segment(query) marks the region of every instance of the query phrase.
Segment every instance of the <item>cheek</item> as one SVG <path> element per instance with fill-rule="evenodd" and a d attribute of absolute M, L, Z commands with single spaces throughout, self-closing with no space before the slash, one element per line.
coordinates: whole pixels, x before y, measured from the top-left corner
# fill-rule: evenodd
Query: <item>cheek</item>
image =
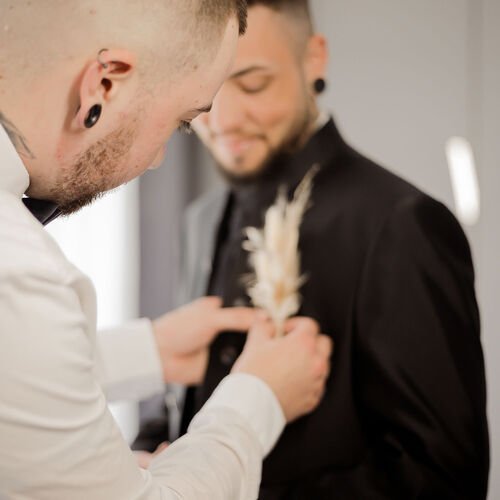
<path fill-rule="evenodd" d="M 153 101 L 148 103 L 147 107 L 144 106 L 140 117 L 139 138 L 142 143 L 146 144 L 149 142 L 152 148 L 157 149 L 159 143 L 166 143 L 172 132 L 177 128 L 178 123 L 174 117 L 178 117 L 179 113 L 175 106 L 172 106 L 171 100 L 168 95 L 161 95 L 157 96 Z"/>
<path fill-rule="evenodd" d="M 130 151 L 130 156 L 126 170 L 124 173 L 128 181 L 142 174 L 149 168 L 158 166 L 162 159 L 165 146 L 165 142 L 157 139 L 153 141 L 151 137 L 140 137 L 133 145 Z"/>
<path fill-rule="evenodd" d="M 278 129 L 282 127 L 286 128 L 288 123 L 293 121 L 299 103 L 303 98 L 300 88 L 297 82 L 286 81 L 273 85 L 272 89 L 266 92 L 260 97 L 255 99 L 247 108 L 254 119 L 261 127 L 268 130 L 276 128 Z"/>
<path fill-rule="evenodd" d="M 143 136 L 148 137 L 151 143 L 157 144 L 160 142 L 166 142 L 170 137 L 172 133 L 177 127 L 177 123 L 173 123 L 172 119 L 168 115 L 165 117 L 161 117 L 155 121 L 151 121 L 149 124 L 145 122 L 142 132 L 141 132 Z"/>
<path fill-rule="evenodd" d="M 292 106 L 286 101 L 280 99 L 270 101 L 267 103 L 261 103 L 260 109 L 253 108 L 252 113 L 255 118 L 263 128 L 268 129 L 287 122 L 289 116 L 293 116 Z"/>
<path fill-rule="evenodd" d="M 166 119 L 157 120 L 156 122 L 144 122 L 140 128 L 135 147 L 138 151 L 139 155 L 142 155 L 150 160 L 154 159 L 160 148 L 163 148 L 173 132 L 177 128 L 175 123 L 174 125 L 171 119 L 166 118 Z"/>

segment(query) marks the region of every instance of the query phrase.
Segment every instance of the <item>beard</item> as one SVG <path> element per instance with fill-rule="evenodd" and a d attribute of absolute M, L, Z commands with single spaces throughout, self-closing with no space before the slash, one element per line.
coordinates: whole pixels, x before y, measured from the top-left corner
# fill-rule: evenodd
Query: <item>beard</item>
<path fill-rule="evenodd" d="M 271 174 L 280 162 L 280 159 L 294 154 L 302 148 L 310 137 L 311 126 L 314 121 L 313 111 L 306 105 L 304 109 L 298 112 L 294 120 L 278 145 L 273 147 L 265 135 L 258 136 L 260 139 L 266 142 L 268 149 L 268 153 L 258 166 L 250 172 L 238 174 L 230 171 L 226 168 L 213 156 L 216 167 L 221 176 L 231 185 L 235 187 L 256 183 Z"/>
<path fill-rule="evenodd" d="M 70 167 L 64 169 L 61 176 L 52 192 L 51 199 L 55 201 L 63 215 L 69 215 L 92 203 L 106 192 L 117 187 L 125 182 L 126 177 L 121 166 L 125 164 L 137 133 L 137 129 L 133 119 L 130 123 L 110 133 L 103 139 L 94 144 L 78 156 Z"/>

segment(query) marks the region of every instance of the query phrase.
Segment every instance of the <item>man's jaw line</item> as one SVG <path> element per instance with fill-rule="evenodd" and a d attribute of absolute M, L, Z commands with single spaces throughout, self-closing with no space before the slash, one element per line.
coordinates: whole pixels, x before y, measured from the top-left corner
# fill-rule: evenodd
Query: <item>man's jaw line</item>
<path fill-rule="evenodd" d="M 212 146 L 210 151 L 216 163 L 217 168 L 222 175 L 230 184 L 243 186 L 248 184 L 257 183 L 263 178 L 272 170 L 274 161 L 282 155 L 286 156 L 295 153 L 305 145 L 311 136 L 311 125 L 313 121 L 310 115 L 306 117 L 296 131 L 291 130 L 289 135 L 285 137 L 277 147 L 273 147 L 265 135 L 254 135 L 254 137 L 259 137 L 264 141 L 268 148 L 264 158 L 256 165 L 251 166 L 243 165 L 245 158 L 245 154 L 235 155 L 230 155 L 231 159 L 231 168 L 217 157 L 216 146 L 214 138 L 226 135 L 228 136 L 233 135 L 237 137 L 247 137 L 251 134 L 246 134 L 236 131 L 231 134 L 211 134 Z"/>

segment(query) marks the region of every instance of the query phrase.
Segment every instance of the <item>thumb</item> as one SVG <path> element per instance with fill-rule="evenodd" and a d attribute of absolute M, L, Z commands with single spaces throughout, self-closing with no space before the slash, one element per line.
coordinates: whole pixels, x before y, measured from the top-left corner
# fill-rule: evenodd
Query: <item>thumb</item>
<path fill-rule="evenodd" d="M 153 454 L 155 456 L 159 454 L 168 447 L 170 443 L 168 442 L 161 442 L 156 449 Z"/>
<path fill-rule="evenodd" d="M 254 323 L 254 324 L 249 330 L 246 343 L 246 347 L 249 346 L 261 344 L 272 339 L 275 335 L 276 330 L 274 326 L 271 321 L 261 319 Z"/>

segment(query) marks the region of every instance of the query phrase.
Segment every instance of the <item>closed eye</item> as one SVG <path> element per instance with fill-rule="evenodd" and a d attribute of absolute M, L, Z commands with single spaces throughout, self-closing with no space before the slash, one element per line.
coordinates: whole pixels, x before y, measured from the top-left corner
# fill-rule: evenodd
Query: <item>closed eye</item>
<path fill-rule="evenodd" d="M 236 81 L 243 92 L 247 94 L 256 94 L 265 91 L 269 87 L 273 80 L 272 75 L 267 74 L 263 74 L 260 72 L 255 73 L 250 73 L 239 77 Z"/>
<path fill-rule="evenodd" d="M 244 85 L 240 85 L 241 89 L 247 94 L 256 94 L 261 92 L 265 90 L 268 86 L 268 82 L 265 83 L 265 84 L 253 87 Z"/>

